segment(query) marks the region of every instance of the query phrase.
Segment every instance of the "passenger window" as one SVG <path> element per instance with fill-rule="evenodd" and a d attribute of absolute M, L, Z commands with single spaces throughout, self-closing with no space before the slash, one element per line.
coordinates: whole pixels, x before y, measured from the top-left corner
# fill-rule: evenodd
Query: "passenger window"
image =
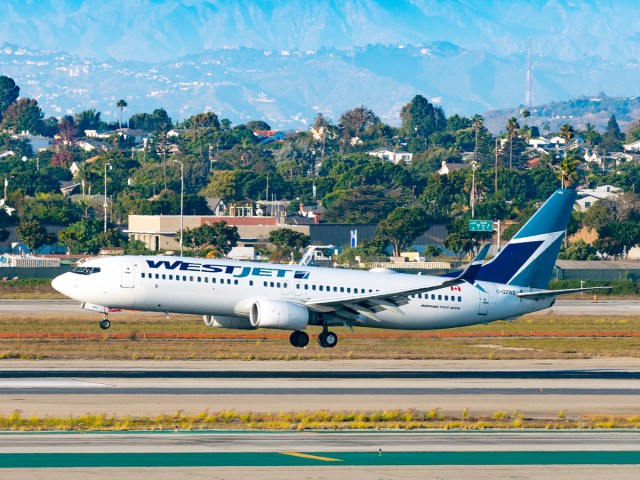
<path fill-rule="evenodd" d="M 205 283 L 209 283 L 209 281 L 208 277 L 204 277 L 204 281 Z"/>
<path fill-rule="evenodd" d="M 281 286 L 280 282 L 277 282 L 276 284 L 277 288 L 281 288 Z"/>
<path fill-rule="evenodd" d="M 444 299 L 446 300 L 444 301 L 448 301 L 449 297 L 448 299 L 448 295 L 445 295 Z"/>
<path fill-rule="evenodd" d="M 344 287 L 340 287 L 340 292 L 343 293 L 344 291 Z"/>
<path fill-rule="evenodd" d="M 274 286 L 274 282 L 270 282 L 270 287 L 273 288 Z"/>
<path fill-rule="evenodd" d="M 236 280 L 234 280 L 234 284 L 237 285 L 239 284 L 239 282 L 236 278 Z"/>
<path fill-rule="evenodd" d="M 442 300 L 442 295 L 438 295 L 438 300 Z"/>
<path fill-rule="evenodd" d="M 268 287 L 268 282 L 266 281 L 264 281 L 263 284 L 264 287 Z"/>
<path fill-rule="evenodd" d="M 309 285 L 307 284 L 304 285 L 304 290 L 308 290 L 309 289 Z"/>
<path fill-rule="evenodd" d="M 314 285 L 316 284 L 312 285 L 312 290 L 315 291 L 316 289 L 316 285 Z"/>
<path fill-rule="evenodd" d="M 141 278 L 145 278 L 145 273 L 143 273 L 145 272 L 141 273 Z"/>
<path fill-rule="evenodd" d="M 321 284 L 319 287 L 319 291 L 323 291 L 323 287 Z"/>
<path fill-rule="evenodd" d="M 197 282 L 200 283 L 202 282 L 200 281 L 202 281 L 200 276 L 197 277 Z"/>
<path fill-rule="evenodd" d="M 253 286 L 253 282 L 251 279 L 249 282 L 250 287 L 251 286 Z"/>
<path fill-rule="evenodd" d="M 431 294 L 431 300 L 435 300 L 435 294 Z"/>
<path fill-rule="evenodd" d="M 349 286 L 347 289 L 347 293 L 351 293 L 351 289 Z"/>
<path fill-rule="evenodd" d="M 334 286 L 333 289 L 334 292 L 337 292 L 338 291 L 338 287 Z"/>
<path fill-rule="evenodd" d="M 155 275 L 155 279 L 159 279 L 159 274 L 156 273 Z"/>
<path fill-rule="evenodd" d="M 462 300 L 461 296 L 456 297 L 458 298 L 458 302 L 461 302 Z"/>
<path fill-rule="evenodd" d="M 213 284 L 217 283 L 217 279 L 215 277 L 213 278 L 212 279 L 212 283 L 215 283 Z"/>

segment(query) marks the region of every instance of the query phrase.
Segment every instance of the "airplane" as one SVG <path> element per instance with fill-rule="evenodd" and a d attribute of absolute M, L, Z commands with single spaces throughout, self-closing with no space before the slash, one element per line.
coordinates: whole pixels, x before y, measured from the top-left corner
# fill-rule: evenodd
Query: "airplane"
<path fill-rule="evenodd" d="M 323 326 L 317 342 L 324 348 L 333 348 L 338 342 L 338 335 L 329 329 L 336 326 L 415 330 L 444 329 L 511 319 L 551 307 L 558 295 L 595 289 L 579 288 L 560 290 L 547 289 L 577 194 L 574 189 L 559 189 L 551 196 L 493 259 L 483 264 L 490 245 L 483 246 L 466 270 L 438 276 L 403 274 L 386 269 L 366 271 L 226 260 L 162 256 L 121 256 L 91 259 L 76 268 L 53 279 L 52 288 L 82 303 L 83 308 L 103 313 L 100 328 L 106 329 L 110 327 L 109 311 L 130 310 L 202 315 L 206 326 L 235 329 L 254 329 L 261 328 L 291 330 L 290 342 L 293 347 L 307 347 L 310 337 L 304 330 L 311 325 Z"/>

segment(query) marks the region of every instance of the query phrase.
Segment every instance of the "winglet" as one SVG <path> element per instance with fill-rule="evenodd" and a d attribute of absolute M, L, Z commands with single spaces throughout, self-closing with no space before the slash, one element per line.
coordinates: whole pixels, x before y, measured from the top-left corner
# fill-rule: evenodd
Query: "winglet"
<path fill-rule="evenodd" d="M 472 283 L 475 279 L 477 275 L 480 271 L 482 264 L 485 259 L 492 244 L 488 243 L 483 245 L 477 254 L 469 265 L 465 269 L 462 273 L 455 278 L 455 280 L 462 280 L 467 281 Z"/>

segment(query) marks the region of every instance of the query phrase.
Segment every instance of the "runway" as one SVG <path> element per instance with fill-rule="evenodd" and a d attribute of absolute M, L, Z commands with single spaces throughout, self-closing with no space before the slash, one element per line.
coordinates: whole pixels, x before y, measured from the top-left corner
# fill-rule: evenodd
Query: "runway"
<path fill-rule="evenodd" d="M 206 410 L 236 410 L 258 412 L 284 412 L 323 409 L 338 411 L 402 409 L 439 409 L 445 414 L 458 417 L 465 408 L 473 415 L 490 415 L 497 411 L 517 411 L 531 418 L 556 418 L 560 410 L 568 419 L 587 414 L 637 415 L 640 392 L 640 362 L 636 359 L 602 359 L 591 361 L 476 361 L 472 362 L 420 361 L 352 361 L 347 365 L 339 361 L 313 362 L 296 361 L 248 362 L 219 361 L 203 362 L 110 362 L 106 367 L 99 362 L 33 362 L 5 361 L 0 376 L 0 414 L 7 415 L 17 409 L 25 415 L 53 415 L 58 416 L 100 413 L 119 415 L 149 416 L 183 411 L 187 414 L 196 414 Z"/>
<path fill-rule="evenodd" d="M 482 361 L 291 361 L 247 362 L 236 361 L 176 362 L 134 361 L 124 362 L 3 360 L 0 375 L 0 414 L 7 415 L 18 408 L 24 416 L 60 416 L 99 413 L 134 416 L 181 412 L 188 414 L 229 409 L 257 412 L 284 412 L 323 409 L 357 411 L 415 408 L 422 409 L 438 408 L 445 414 L 459 416 L 466 407 L 472 415 L 489 415 L 500 410 L 521 412 L 528 417 L 557 418 L 560 410 L 569 418 L 586 413 L 612 413 L 637 415 L 640 390 L 640 359 L 596 359 L 592 360 Z M 76 479 L 126 479 L 138 476 L 150 479 L 197 478 L 327 479 L 346 478 L 371 480 L 390 479 L 518 478 L 536 480 L 559 478 L 574 480 L 585 478 L 635 480 L 640 462 L 640 432 L 634 431 L 454 431 L 295 431 L 273 432 L 193 431 L 81 433 L 0 433 L 0 474 L 18 480 L 45 477 L 49 480 Z"/>
<path fill-rule="evenodd" d="M 584 299 L 575 300 L 559 299 L 554 306 L 549 309 L 539 312 L 558 315 L 610 315 L 619 316 L 640 314 L 640 300 L 616 300 L 608 299 L 604 296 L 600 296 L 595 304 L 591 295 L 585 295 Z M 0 300 L 0 314 L 18 314 L 23 315 L 53 313 L 72 314 L 98 318 L 99 315 L 91 311 L 82 309 L 79 302 L 72 300 Z"/>
<path fill-rule="evenodd" d="M 0 469 L 13 479 L 46 478 L 50 480 L 77 478 L 131 478 L 136 475 L 154 479 L 175 478 L 254 478 L 315 479 L 344 478 L 364 479 L 429 478 L 515 478 L 528 479 L 561 478 L 566 479 L 599 478 L 634 479 L 640 459 L 640 433 L 627 431 L 566 432 L 540 431 L 518 432 L 454 432 L 278 432 L 255 433 L 245 432 L 212 432 L 85 434 L 0 434 Z"/>

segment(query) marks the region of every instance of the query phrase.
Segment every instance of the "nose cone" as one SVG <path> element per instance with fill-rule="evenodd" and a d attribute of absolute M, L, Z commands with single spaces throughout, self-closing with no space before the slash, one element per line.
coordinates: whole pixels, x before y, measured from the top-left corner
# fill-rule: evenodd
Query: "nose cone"
<path fill-rule="evenodd" d="M 72 296 L 70 295 L 71 287 L 71 282 L 69 278 L 70 273 L 65 273 L 53 279 L 51 283 L 52 287 L 59 292 L 67 296 Z"/>

